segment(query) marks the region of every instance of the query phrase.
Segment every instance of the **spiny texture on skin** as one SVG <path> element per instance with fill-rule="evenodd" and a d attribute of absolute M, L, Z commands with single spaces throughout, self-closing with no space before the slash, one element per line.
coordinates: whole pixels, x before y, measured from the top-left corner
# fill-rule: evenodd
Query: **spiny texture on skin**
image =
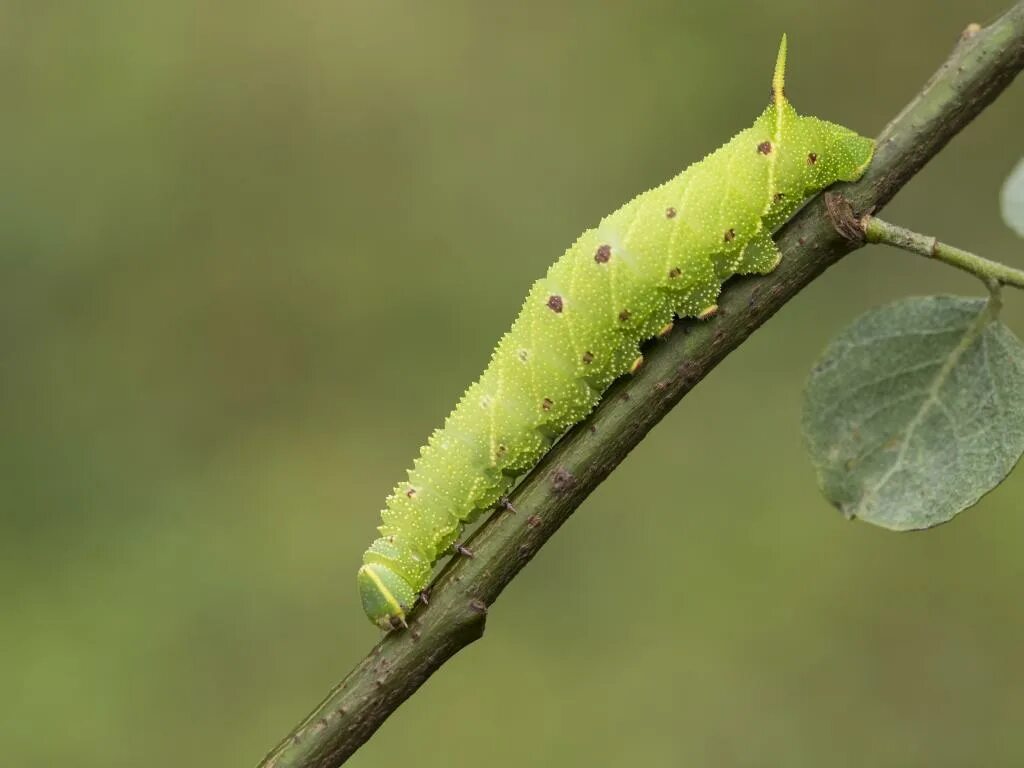
<path fill-rule="evenodd" d="M 637 196 L 580 237 L 534 286 L 510 331 L 500 340 L 482 377 L 468 389 L 441 429 L 432 434 L 407 477 L 388 498 L 379 537 L 366 552 L 358 577 L 363 605 L 370 619 L 386 629 L 400 626 L 429 579 L 433 564 L 453 547 L 465 523 L 496 504 L 510 489 L 516 477 L 532 468 L 565 430 L 587 416 L 614 380 L 632 369 L 640 357 L 639 345 L 678 317 L 702 317 L 712 313 L 723 282 L 733 274 L 770 273 L 782 258 L 770 234 L 816 193 L 836 181 L 858 179 L 872 157 L 873 142 L 833 123 L 798 115 L 783 95 L 786 43 L 784 36 L 773 81 L 773 100 L 752 126 L 668 182 Z"/>

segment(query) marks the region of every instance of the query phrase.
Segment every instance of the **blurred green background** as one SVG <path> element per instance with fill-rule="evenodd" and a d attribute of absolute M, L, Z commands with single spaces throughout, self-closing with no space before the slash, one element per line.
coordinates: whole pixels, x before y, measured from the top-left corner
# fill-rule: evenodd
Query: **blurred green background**
<path fill-rule="evenodd" d="M 0 536 L 0 720 L 5 766 L 242 766 L 256 762 L 379 637 L 360 611 L 353 576 L 385 495 L 485 361 L 531 283 L 579 232 L 637 192 L 665 179 L 751 122 L 765 102 L 779 34 L 790 33 L 789 95 L 797 108 L 874 135 L 922 85 L 969 21 L 990 21 L 1010 0 L 826 3 L 565 3 L 145 2 L 0 2 L 3 171 L 0 211 L 0 416 L 3 425 Z M 971 279 L 915 257 L 874 247 L 849 258 L 799 297 L 690 395 L 581 509 L 492 609 L 486 639 L 457 656 L 385 725 L 352 766 L 430 765 L 1001 766 L 1024 765 L 1023 470 L 948 527 L 904 536 L 845 522 L 819 497 L 797 426 L 802 382 L 825 341 L 861 311 L 905 294 L 980 291 Z M 997 188 L 1023 152 L 1024 85 L 1018 83 L 936 159 L 888 208 L 887 218 L 1021 266 L 1024 247 L 998 219 Z M 1024 335 L 1024 297 L 1008 295 L 1007 322 Z"/>

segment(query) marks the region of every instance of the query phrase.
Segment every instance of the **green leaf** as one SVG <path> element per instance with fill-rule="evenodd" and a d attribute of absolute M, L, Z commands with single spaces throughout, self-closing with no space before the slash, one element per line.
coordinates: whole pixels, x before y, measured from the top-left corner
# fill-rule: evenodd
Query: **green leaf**
<path fill-rule="evenodd" d="M 985 300 L 938 296 L 906 299 L 868 312 L 839 334 L 828 346 L 813 370 L 804 393 L 803 432 L 823 493 L 843 513 L 895 531 L 929 528 L 947 521 L 976 502 L 1004 479 L 1024 451 L 1024 344 L 995 317 L 995 312 Z"/>
<path fill-rule="evenodd" d="M 1004 183 L 1001 193 L 1001 207 L 1002 215 L 1007 225 L 1024 238 L 1024 159 L 1021 159 Z"/>

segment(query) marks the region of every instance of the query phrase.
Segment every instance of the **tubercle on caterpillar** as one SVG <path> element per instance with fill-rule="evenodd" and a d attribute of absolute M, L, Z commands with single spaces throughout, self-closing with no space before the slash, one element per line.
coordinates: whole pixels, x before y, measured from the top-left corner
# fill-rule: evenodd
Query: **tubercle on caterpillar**
<path fill-rule="evenodd" d="M 589 414 L 613 380 L 642 366 L 639 343 L 670 331 L 673 317 L 707 318 L 714 314 L 722 283 L 733 274 L 770 273 L 782 258 L 770 235 L 812 196 L 836 181 L 859 179 L 873 155 L 873 141 L 837 124 L 798 115 L 785 96 L 786 36 L 782 38 L 773 75 L 771 102 L 750 128 L 664 184 L 642 193 L 583 234 L 532 288 L 511 330 L 500 340 L 484 373 L 464 394 L 442 428 L 433 432 L 407 476 L 386 500 L 379 536 L 367 551 L 357 577 L 363 606 L 370 620 L 386 630 L 400 628 L 427 584 L 435 561 L 452 550 L 463 526 L 505 497 L 518 476 L 532 468 L 562 433 Z"/>

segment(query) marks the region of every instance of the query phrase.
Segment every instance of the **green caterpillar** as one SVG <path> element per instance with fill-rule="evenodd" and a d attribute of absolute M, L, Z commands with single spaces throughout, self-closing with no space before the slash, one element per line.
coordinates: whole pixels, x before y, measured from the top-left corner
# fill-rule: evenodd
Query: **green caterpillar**
<path fill-rule="evenodd" d="M 859 179 L 873 156 L 874 142 L 836 124 L 798 115 L 783 94 L 787 40 L 783 35 L 773 79 L 771 102 L 751 127 L 668 182 L 639 195 L 583 234 L 533 286 L 511 330 L 501 338 L 482 377 L 469 387 L 441 429 L 434 431 L 408 475 L 387 500 L 379 537 L 366 552 L 357 578 L 363 606 L 371 621 L 386 629 L 400 627 L 428 581 L 435 561 L 453 549 L 464 524 L 503 499 L 518 477 L 533 467 L 564 431 L 590 413 L 613 380 L 641 365 L 640 343 L 669 330 L 674 316 L 706 318 L 714 314 L 722 283 L 732 275 L 772 272 L 782 257 L 770 235 L 812 196 L 836 181 Z"/>

